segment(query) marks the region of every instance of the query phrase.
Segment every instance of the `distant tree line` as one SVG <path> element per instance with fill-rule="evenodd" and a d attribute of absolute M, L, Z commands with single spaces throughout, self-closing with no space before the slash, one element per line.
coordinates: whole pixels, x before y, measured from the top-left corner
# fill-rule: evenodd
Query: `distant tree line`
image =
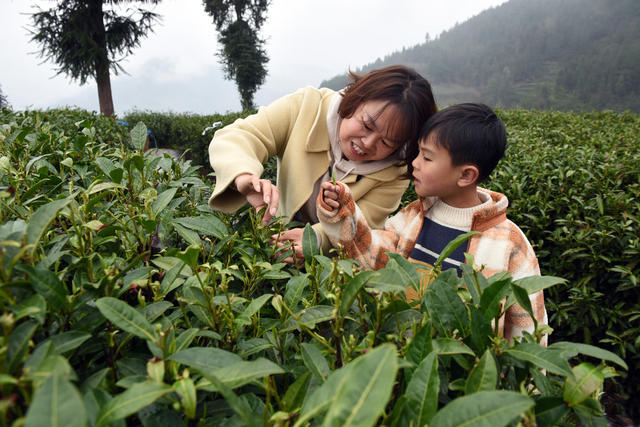
<path fill-rule="evenodd" d="M 504 107 L 570 110 L 596 110 L 607 109 L 640 111 L 640 2 L 636 0 L 535 0 L 511 0 L 505 4 L 488 10 L 422 44 L 396 52 L 363 67 L 360 72 L 392 63 L 411 65 L 433 82 L 440 106 L 463 101 L 477 100 Z M 338 76 L 321 84 L 336 88 L 344 86 L 346 76 Z"/>

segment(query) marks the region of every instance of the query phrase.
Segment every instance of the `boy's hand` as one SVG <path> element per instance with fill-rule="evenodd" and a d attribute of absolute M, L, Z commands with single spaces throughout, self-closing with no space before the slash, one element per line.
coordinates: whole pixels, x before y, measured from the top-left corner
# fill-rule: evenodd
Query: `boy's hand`
<path fill-rule="evenodd" d="M 338 185 L 330 181 L 321 183 L 322 197 L 325 204 L 333 209 L 339 209 L 340 207 L 339 197 L 341 189 Z"/>
<path fill-rule="evenodd" d="M 266 209 L 262 220 L 262 225 L 266 226 L 274 215 L 276 214 L 279 202 L 279 190 L 269 179 L 262 179 L 258 176 L 253 174 L 243 174 L 236 177 L 234 181 L 237 191 L 245 196 L 248 203 L 258 210 L 267 205 L 268 209 Z"/>

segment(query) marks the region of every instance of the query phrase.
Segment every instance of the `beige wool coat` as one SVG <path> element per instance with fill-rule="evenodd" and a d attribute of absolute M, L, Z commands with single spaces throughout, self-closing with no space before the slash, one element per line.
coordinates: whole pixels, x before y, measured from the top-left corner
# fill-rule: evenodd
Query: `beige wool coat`
<path fill-rule="evenodd" d="M 270 157 L 277 156 L 278 162 L 277 186 L 280 192 L 279 214 L 288 222 L 311 196 L 315 182 L 323 176 L 331 164 L 330 144 L 327 117 L 332 98 L 340 95 L 331 89 L 307 87 L 277 100 L 266 107 L 261 107 L 257 113 L 234 123 L 216 132 L 209 146 L 209 158 L 216 175 L 216 184 L 208 203 L 212 209 L 228 213 L 234 212 L 246 204 L 246 198 L 230 187 L 237 176 L 243 173 L 249 173 L 261 176 L 265 164 Z M 396 166 L 391 166 L 377 172 L 360 177 L 352 173 L 341 179 L 348 187 L 367 221 L 374 228 L 382 228 L 386 217 L 396 210 L 410 181 L 400 178 L 407 168 Z M 321 235 L 323 250 L 328 250 L 330 243 L 319 223 L 312 226 Z"/>

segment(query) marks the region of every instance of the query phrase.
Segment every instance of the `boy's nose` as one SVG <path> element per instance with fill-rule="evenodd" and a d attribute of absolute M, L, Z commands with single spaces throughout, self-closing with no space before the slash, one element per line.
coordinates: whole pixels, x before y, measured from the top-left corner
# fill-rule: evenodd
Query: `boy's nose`
<path fill-rule="evenodd" d="M 414 169 L 418 169 L 418 156 L 412 161 L 412 165 Z"/>

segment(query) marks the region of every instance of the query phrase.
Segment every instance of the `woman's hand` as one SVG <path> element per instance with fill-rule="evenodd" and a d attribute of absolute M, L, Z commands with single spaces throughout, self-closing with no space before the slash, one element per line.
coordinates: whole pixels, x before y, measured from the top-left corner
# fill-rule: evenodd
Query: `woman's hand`
<path fill-rule="evenodd" d="M 304 261 L 304 255 L 302 245 L 302 241 L 304 229 L 302 228 L 291 228 L 293 229 L 286 230 L 279 234 L 271 235 L 272 240 L 271 243 L 276 245 L 279 251 L 293 250 L 293 254 L 289 257 L 286 258 L 282 261 L 289 264 L 303 265 Z"/>
<path fill-rule="evenodd" d="M 322 183 L 321 186 L 322 192 L 321 192 L 323 200 L 326 205 L 334 209 L 339 209 L 340 207 L 339 197 L 340 191 L 340 187 L 332 182 L 328 181 Z"/>
<path fill-rule="evenodd" d="M 277 211 L 279 200 L 279 190 L 269 179 L 262 179 L 258 176 L 253 174 L 243 174 L 236 177 L 234 183 L 237 190 L 246 197 L 248 203 L 252 205 L 257 211 L 262 209 L 266 204 L 268 208 L 265 211 L 262 221 L 262 225 L 266 226 Z"/>

